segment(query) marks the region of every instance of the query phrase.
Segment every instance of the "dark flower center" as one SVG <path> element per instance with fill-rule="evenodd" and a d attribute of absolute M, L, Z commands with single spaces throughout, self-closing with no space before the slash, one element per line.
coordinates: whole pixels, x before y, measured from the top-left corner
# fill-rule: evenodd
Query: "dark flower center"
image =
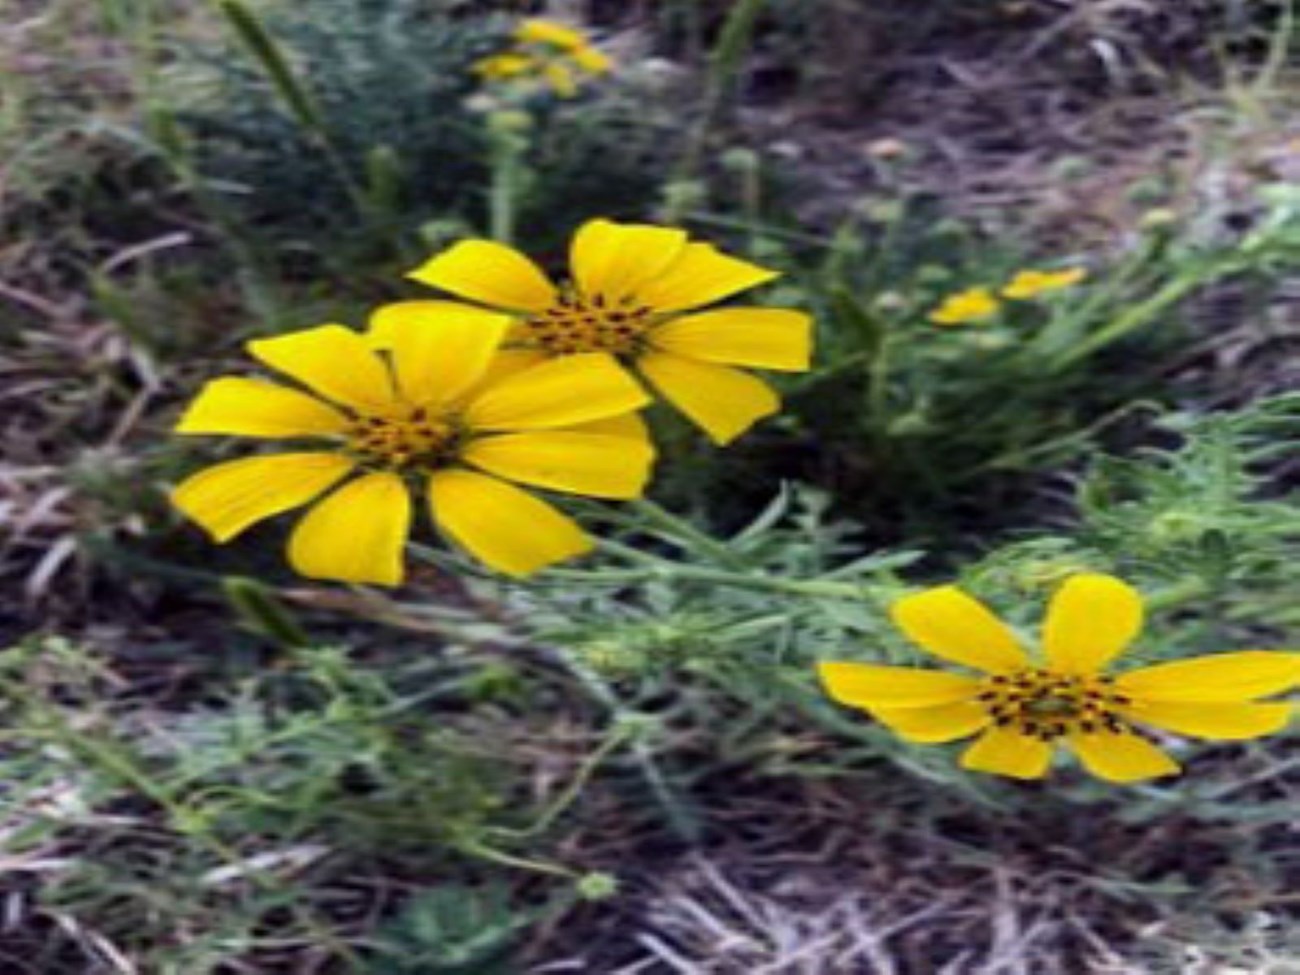
<path fill-rule="evenodd" d="M 356 416 L 348 435 L 348 445 L 363 461 L 394 470 L 429 470 L 444 466 L 454 457 L 461 438 L 460 429 L 451 417 L 430 415 L 423 407 L 415 407 L 406 417 L 378 416 Z"/>
<path fill-rule="evenodd" d="M 632 296 L 610 299 L 598 294 L 588 297 L 580 295 L 576 290 L 566 290 L 546 311 L 524 320 L 525 344 L 535 345 L 550 355 L 559 356 L 593 352 L 604 352 L 616 355 L 632 355 L 641 351 L 645 333 L 652 322 L 653 308 L 639 304 Z"/>
<path fill-rule="evenodd" d="M 1115 689 L 1113 678 L 1102 676 L 1082 676 L 1056 673 L 1045 669 L 1029 668 L 1013 674 L 985 677 L 977 699 L 988 712 L 997 726 L 1015 729 L 1026 735 L 1048 741 L 1070 734 L 1103 732 L 1122 733 L 1131 730 L 1117 710 L 1130 700 Z"/>

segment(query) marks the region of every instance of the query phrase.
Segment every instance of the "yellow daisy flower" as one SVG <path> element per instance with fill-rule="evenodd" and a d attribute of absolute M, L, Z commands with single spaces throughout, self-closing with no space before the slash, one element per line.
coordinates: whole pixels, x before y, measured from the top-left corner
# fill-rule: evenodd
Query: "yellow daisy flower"
<path fill-rule="evenodd" d="M 403 579 L 403 549 L 412 520 L 411 490 L 423 493 L 433 522 L 450 538 L 492 568 L 517 577 L 590 550 L 593 542 L 568 516 L 509 482 L 600 498 L 625 499 L 641 496 L 654 454 L 643 424 L 631 413 L 649 400 L 609 355 L 593 354 L 542 362 L 497 352 L 510 324 L 508 317 L 442 313 L 387 327 L 387 355 L 378 354 L 363 335 L 335 323 L 249 343 L 247 349 L 258 361 L 294 381 L 304 390 L 255 378 L 225 377 L 210 381 L 185 411 L 175 430 L 183 434 L 217 434 L 306 441 L 304 449 L 227 461 L 200 471 L 173 489 L 172 502 L 219 542 L 228 541 L 262 519 L 315 502 L 294 528 L 288 544 L 289 562 L 304 577 L 396 586 Z"/>
<path fill-rule="evenodd" d="M 595 219 L 583 224 L 574 237 L 570 253 L 571 280 L 557 287 L 530 259 L 508 246 L 488 240 L 462 240 L 408 274 L 412 279 L 517 316 L 510 342 L 540 359 L 595 353 L 611 354 L 634 369 L 720 445 L 732 441 L 760 418 L 778 411 L 780 399 L 768 385 L 735 366 L 788 371 L 808 370 L 811 351 L 811 318 L 803 312 L 774 308 L 698 309 L 777 277 L 777 272 L 719 253 L 711 244 L 690 241 L 684 230 Z M 434 302 L 407 302 L 390 307 L 391 320 L 400 320 L 406 308 L 417 314 Z"/>
<path fill-rule="evenodd" d="M 953 586 L 936 587 L 894 602 L 892 620 L 909 638 L 930 653 L 978 672 L 978 676 L 933 670 L 843 662 L 822 662 L 818 671 L 830 697 L 843 704 L 863 709 L 907 741 L 939 743 L 980 735 L 961 757 L 964 768 L 1024 779 L 1044 777 L 1057 743 L 1070 747 L 1091 774 L 1111 782 L 1129 783 L 1178 773 L 1178 763 L 1136 730 L 1138 724 L 1211 740 L 1244 740 L 1278 732 L 1288 723 L 1293 705 L 1255 700 L 1300 686 L 1300 653 L 1250 651 L 1215 655 L 1143 667 L 1111 677 L 1102 671 L 1140 631 L 1145 610 L 1139 593 L 1122 581 L 1102 574 L 1078 574 L 1067 579 L 1051 599 L 1042 636 L 1043 662 L 1029 658 L 1010 629 L 982 604 Z"/>
<path fill-rule="evenodd" d="M 1086 268 L 1075 267 L 1056 271 L 1024 270 L 1017 273 L 1001 291 L 1004 298 L 1020 300 L 1031 299 L 1040 295 L 1072 286 L 1083 280 L 1087 276 Z"/>
<path fill-rule="evenodd" d="M 928 317 L 931 322 L 942 325 L 954 325 L 965 324 L 986 319 L 998 311 L 1001 306 L 997 299 L 987 287 L 974 287 L 948 296 Z"/>

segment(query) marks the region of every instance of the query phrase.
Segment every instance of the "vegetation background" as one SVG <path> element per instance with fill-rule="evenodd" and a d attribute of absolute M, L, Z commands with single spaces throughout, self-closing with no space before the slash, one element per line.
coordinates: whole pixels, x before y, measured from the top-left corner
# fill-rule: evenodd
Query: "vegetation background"
<path fill-rule="evenodd" d="M 0 0 L 0 715 L 0 972 L 26 973 L 804 973 L 1288 972 L 1298 970 L 1295 737 L 1244 746 L 1183 747 L 1186 778 L 1132 789 L 1107 788 L 1064 769 L 1044 784 L 1001 783 L 960 773 L 944 750 L 912 748 L 822 699 L 810 662 L 908 654 L 881 609 L 908 586 L 956 578 L 1026 624 L 1054 584 L 1079 567 L 1118 572 L 1145 590 L 1155 608 L 1144 657 L 1297 643 L 1300 581 L 1295 313 L 1300 204 L 1294 9 L 1286 0 L 1016 0 L 607 2 Z M 166 506 L 166 486 L 220 449 L 168 437 L 179 408 L 204 379 L 231 367 L 247 337 L 359 316 L 374 302 L 413 295 L 400 273 L 455 236 L 512 228 L 518 244 L 557 267 L 572 228 L 593 215 L 677 223 L 787 273 L 767 297 L 816 312 L 821 335 L 817 370 L 784 381 L 788 409 L 722 453 L 667 416 L 654 418 L 668 446 L 654 496 L 684 520 L 592 504 L 583 513 L 617 544 L 604 556 L 517 586 L 447 561 L 394 594 L 304 583 L 283 569 L 276 528 L 216 550 Z M 471 68 L 527 13 L 582 23 L 619 67 L 573 99 L 535 98 L 524 130 L 494 128 Z M 1086 266 L 1087 281 L 979 324 L 940 328 L 926 317 L 948 293 L 1002 283 L 1021 267 Z"/>

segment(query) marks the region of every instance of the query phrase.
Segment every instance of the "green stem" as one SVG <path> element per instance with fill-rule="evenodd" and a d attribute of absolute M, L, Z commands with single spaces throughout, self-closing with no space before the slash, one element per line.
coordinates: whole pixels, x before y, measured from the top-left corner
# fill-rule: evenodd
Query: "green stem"
<path fill-rule="evenodd" d="M 646 569 L 581 570 L 549 569 L 545 578 L 596 583 L 622 583 L 644 581 L 683 580 L 757 591 L 806 597 L 851 600 L 861 600 L 869 597 L 869 590 L 861 585 L 820 580 L 797 580 L 716 569 L 700 568 L 666 560 L 662 560 L 652 567 Z M 601 547 L 609 551 L 609 544 L 602 542 Z"/>
<path fill-rule="evenodd" d="M 739 72 L 741 60 L 749 48 L 754 26 L 766 0 L 738 0 L 730 8 L 719 34 L 719 39 L 710 54 L 700 113 L 688 138 L 685 150 L 671 178 L 670 182 L 686 182 L 695 178 L 702 164 L 710 135 L 715 128 L 725 106 L 728 92 Z"/>
<path fill-rule="evenodd" d="M 510 854 L 472 839 L 461 839 L 454 844 L 461 853 L 479 858 L 505 866 L 575 880 L 579 878 L 579 874 L 559 864 L 527 858 Z"/>
<path fill-rule="evenodd" d="M 549 806 L 527 827 L 520 829 L 501 829 L 494 832 L 514 838 L 524 838 L 545 832 L 576 800 L 596 770 L 608 756 L 627 740 L 630 734 L 630 725 L 617 725 L 596 750 L 589 754 L 569 783 Z"/>
<path fill-rule="evenodd" d="M 1210 595 L 1211 587 L 1205 580 L 1198 578 L 1189 578 L 1151 595 L 1144 600 L 1147 611 L 1163 611 Z"/>
<path fill-rule="evenodd" d="M 512 243 L 515 237 L 519 199 L 524 181 L 523 160 L 530 143 L 524 132 L 531 127 L 531 120 L 521 125 L 517 124 L 519 112 L 499 112 L 489 117 L 487 121 L 490 144 L 490 158 L 491 172 L 488 198 L 489 210 L 489 230 L 492 238 L 503 243 Z"/>
<path fill-rule="evenodd" d="M 684 841 L 692 844 L 698 842 L 702 830 L 695 815 L 683 805 L 663 774 L 645 738 L 639 734 L 632 743 L 632 756 L 648 788 L 662 809 L 673 832 Z M 622 702 L 613 688 L 598 674 L 561 649 L 557 655 L 569 670 L 592 696 L 610 711 L 617 725 L 632 727 L 636 717 Z"/>
<path fill-rule="evenodd" d="M 1149 298 L 1131 307 L 1108 325 L 1094 332 L 1049 362 L 1048 369 L 1053 372 L 1061 371 L 1143 326 L 1167 308 L 1181 300 L 1197 288 L 1218 275 L 1214 271 L 1224 266 L 1221 262 L 1215 262 L 1209 270 L 1201 268 L 1185 273 L 1171 281 Z"/>
<path fill-rule="evenodd" d="M 631 506 L 684 550 L 701 552 L 712 561 L 731 568 L 740 569 L 745 567 L 744 560 L 726 545 L 698 529 L 688 521 L 670 512 L 648 498 L 631 502 Z"/>

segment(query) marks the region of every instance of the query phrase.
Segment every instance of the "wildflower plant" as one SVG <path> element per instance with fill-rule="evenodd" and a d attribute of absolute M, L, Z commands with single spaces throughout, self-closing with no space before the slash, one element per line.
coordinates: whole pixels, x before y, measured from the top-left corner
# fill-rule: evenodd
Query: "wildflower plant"
<path fill-rule="evenodd" d="M 472 306 L 456 305 L 464 314 L 509 314 L 513 322 L 508 345 L 537 361 L 598 353 L 612 356 L 640 376 L 719 444 L 727 444 L 781 405 L 774 390 L 743 367 L 798 372 L 810 368 L 812 318 L 793 309 L 752 307 L 701 309 L 779 277 L 777 272 L 725 254 L 679 229 L 596 219 L 585 223 L 574 235 L 570 251 L 570 279 L 555 285 L 529 258 L 503 243 L 480 239 L 462 240 L 409 273 L 409 278 L 478 303 Z M 448 302 L 404 302 L 384 308 L 372 333 L 377 343 L 386 343 L 388 323 L 401 323 L 433 313 Z"/>
<path fill-rule="evenodd" d="M 591 354 L 544 362 L 498 352 L 510 323 L 506 316 L 463 315 L 452 309 L 431 320 L 406 319 L 385 329 L 385 353 L 377 353 L 362 335 L 341 325 L 328 325 L 248 343 L 250 354 L 303 389 L 240 376 L 211 380 L 179 419 L 177 432 L 305 441 L 311 448 L 226 461 L 193 475 L 174 489 L 172 501 L 220 543 L 230 540 L 260 520 L 311 503 L 289 539 L 288 558 L 298 573 L 315 578 L 394 585 L 403 581 L 403 550 L 412 522 L 411 491 L 425 498 L 433 522 L 450 538 L 495 569 L 519 576 L 591 549 L 591 539 L 568 517 L 512 483 L 603 498 L 633 498 L 643 493 L 654 452 L 633 412 L 649 398 L 607 355 Z"/>
<path fill-rule="evenodd" d="M 961 756 L 964 768 L 1024 779 L 1041 778 L 1049 769 L 1055 744 L 1069 747 L 1094 776 L 1124 784 L 1178 773 L 1178 763 L 1138 731 L 1140 725 L 1211 740 L 1240 740 L 1278 733 L 1290 720 L 1294 705 L 1256 700 L 1300 687 L 1300 653 L 1246 651 L 1180 660 L 1109 675 L 1104 671 L 1141 630 L 1144 612 L 1141 597 L 1132 587 L 1109 575 L 1079 574 L 1068 578 L 1053 595 L 1042 632 L 1042 659 L 1028 657 L 1016 635 L 980 603 L 954 586 L 939 587 L 897 600 L 890 609 L 894 624 L 927 652 L 977 672 L 978 676 L 942 671 L 846 662 L 823 662 L 818 668 L 829 695 L 844 704 L 863 709 L 907 741 L 938 743 L 979 735 Z"/>

